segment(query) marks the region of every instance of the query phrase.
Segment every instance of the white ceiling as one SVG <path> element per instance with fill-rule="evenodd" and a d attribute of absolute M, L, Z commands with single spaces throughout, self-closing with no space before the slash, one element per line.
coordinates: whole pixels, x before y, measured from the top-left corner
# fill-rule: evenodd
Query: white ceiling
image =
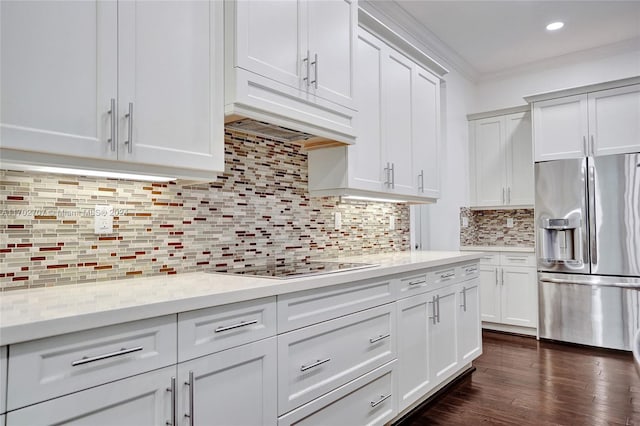
<path fill-rule="evenodd" d="M 474 73 L 489 74 L 560 56 L 603 46 L 625 44 L 640 49 L 640 0 L 620 1 L 541 1 L 512 0 L 508 1 L 451 1 L 396 0 L 397 4 L 427 29 L 439 40 L 465 60 L 472 68 Z M 557 20 L 565 21 L 565 27 L 555 33 L 544 30 L 547 24 Z"/>

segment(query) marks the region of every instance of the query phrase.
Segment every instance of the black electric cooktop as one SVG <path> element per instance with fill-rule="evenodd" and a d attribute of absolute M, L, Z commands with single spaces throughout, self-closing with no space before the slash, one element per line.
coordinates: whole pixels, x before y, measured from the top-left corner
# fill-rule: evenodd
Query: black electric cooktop
<path fill-rule="evenodd" d="M 282 279 L 288 279 L 314 275 L 327 274 L 331 273 L 348 271 L 378 266 L 377 264 L 341 262 L 333 261 L 308 261 L 308 262 L 273 264 L 260 265 L 241 267 L 223 267 L 210 270 L 211 273 L 221 273 Z"/>

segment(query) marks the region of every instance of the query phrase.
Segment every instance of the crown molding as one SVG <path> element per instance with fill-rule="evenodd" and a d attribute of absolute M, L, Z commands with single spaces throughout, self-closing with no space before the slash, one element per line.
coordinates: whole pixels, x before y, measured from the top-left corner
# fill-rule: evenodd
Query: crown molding
<path fill-rule="evenodd" d="M 478 71 L 455 51 L 447 45 L 425 26 L 418 21 L 395 1 L 383 1 L 359 0 L 359 6 L 366 12 L 382 22 L 402 37 L 430 56 L 435 60 L 449 67 L 454 69 L 467 79 L 475 82 L 479 77 Z"/>

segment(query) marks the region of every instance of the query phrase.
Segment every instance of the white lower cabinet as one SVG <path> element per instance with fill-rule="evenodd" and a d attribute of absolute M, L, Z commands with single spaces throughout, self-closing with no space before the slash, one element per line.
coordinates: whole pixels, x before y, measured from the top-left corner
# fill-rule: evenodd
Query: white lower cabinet
<path fill-rule="evenodd" d="M 279 418 L 277 426 L 291 426 L 295 425 L 304 426 L 339 425 L 381 425 L 391 420 L 398 413 L 394 378 L 396 361 L 392 361 L 333 391 Z"/>
<path fill-rule="evenodd" d="M 7 425 L 21 425 L 30 426 L 67 424 L 93 426 L 136 426 L 143 425 L 164 426 L 172 423 L 172 379 L 175 380 L 175 365 L 117 381 L 30 406 L 7 413 Z"/>
<path fill-rule="evenodd" d="M 177 425 L 222 425 L 226 426 L 267 425 L 275 425 L 277 421 L 277 400 L 275 390 L 277 379 L 277 346 L 275 337 L 263 340 L 178 364 L 178 398 Z"/>
<path fill-rule="evenodd" d="M 457 313 L 458 309 L 457 286 L 449 286 L 434 292 L 426 293 L 432 297 L 431 305 L 432 309 L 429 326 L 429 343 L 432 378 L 435 382 L 440 382 L 452 374 L 458 367 L 458 342 L 457 338 L 458 330 L 458 320 Z"/>
<path fill-rule="evenodd" d="M 283 414 L 328 392 L 396 358 L 395 331 L 395 310 L 393 304 L 388 304 L 287 333 L 278 336 L 278 414 Z"/>
<path fill-rule="evenodd" d="M 534 334 L 537 327 L 537 315 L 538 303 L 535 259 L 532 253 L 501 252 L 484 257 L 481 261 L 480 296 L 481 300 L 481 317 L 484 328 L 495 329 L 506 331 L 516 331 L 526 334 Z"/>
<path fill-rule="evenodd" d="M 458 346 L 459 356 L 461 364 L 466 364 L 482 354 L 482 336 L 480 324 L 480 278 L 476 276 L 475 278 L 463 282 L 459 288 L 458 327 Z"/>

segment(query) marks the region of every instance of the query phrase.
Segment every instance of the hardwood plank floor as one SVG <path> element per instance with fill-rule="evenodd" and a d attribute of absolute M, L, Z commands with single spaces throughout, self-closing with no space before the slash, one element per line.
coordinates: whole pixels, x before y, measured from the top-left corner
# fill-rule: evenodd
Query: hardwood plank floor
<path fill-rule="evenodd" d="M 598 349 L 544 341 L 540 342 L 530 338 L 485 331 L 483 335 L 483 355 L 473 363 L 477 370 L 470 376 L 454 386 L 451 390 L 403 422 L 401 426 L 436 425 L 476 425 L 480 424 L 513 425 L 640 425 L 640 379 L 635 370 L 631 353 Z"/>

